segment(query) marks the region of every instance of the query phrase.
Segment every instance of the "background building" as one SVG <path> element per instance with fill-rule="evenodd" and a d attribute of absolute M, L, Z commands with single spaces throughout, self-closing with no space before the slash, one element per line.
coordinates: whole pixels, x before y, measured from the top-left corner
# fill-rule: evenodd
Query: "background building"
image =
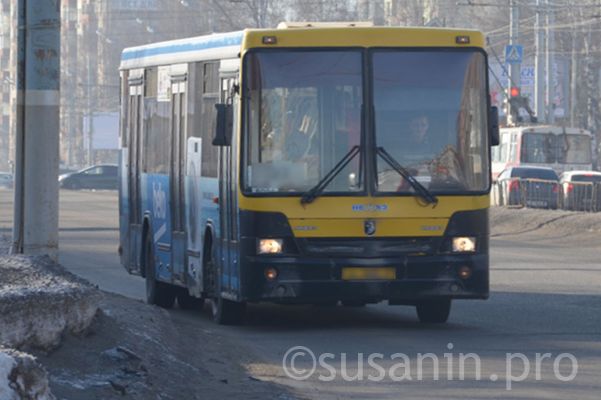
<path fill-rule="evenodd" d="M 11 21 L 10 6 L 11 0 L 0 0 L 0 86 L 1 90 L 0 99 L 0 171 L 12 171 L 10 163 L 10 142 L 11 138 L 10 131 L 11 127 L 10 122 L 12 112 L 11 103 L 11 96 L 14 83 L 11 78 Z"/>
<path fill-rule="evenodd" d="M 283 20 L 310 21 L 347 21 L 368 20 L 377 25 L 400 26 L 468 27 L 482 30 L 487 34 L 489 57 L 492 66 L 490 78 L 494 100 L 503 105 L 507 83 L 504 49 L 509 42 L 509 2 L 449 0 L 166 0 L 61 0 L 61 160 L 64 167 L 74 168 L 100 162 L 116 162 L 117 124 L 119 105 L 119 61 L 122 48 L 159 41 L 250 27 L 273 27 Z M 599 106 L 601 62 L 601 0 L 584 0 L 576 2 L 569 0 L 518 0 L 520 44 L 525 48 L 522 74 L 524 93 L 533 102 L 531 86 L 535 47 L 535 12 L 540 10 L 548 21 L 544 27 L 552 34 L 553 71 L 551 80 L 553 84 L 552 106 L 557 123 L 586 128 L 601 135 L 601 115 Z M 15 74 L 15 0 L 0 0 L 0 83 L 2 102 L 0 106 L 0 171 L 10 170 L 14 152 L 14 113 L 16 109 Z"/>

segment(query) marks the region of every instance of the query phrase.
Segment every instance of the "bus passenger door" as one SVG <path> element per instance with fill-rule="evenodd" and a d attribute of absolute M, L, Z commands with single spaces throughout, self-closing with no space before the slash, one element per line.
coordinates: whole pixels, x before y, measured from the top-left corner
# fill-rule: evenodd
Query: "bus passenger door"
<path fill-rule="evenodd" d="M 221 283 L 222 292 L 228 292 L 235 297 L 239 292 L 239 273 L 237 252 L 238 248 L 238 241 L 237 234 L 238 226 L 236 173 L 237 169 L 237 148 L 235 135 L 236 125 L 236 109 L 232 89 L 236 79 L 232 76 L 221 77 L 220 103 L 234 103 L 234 120 L 231 146 L 220 146 L 219 181 L 220 230 L 222 276 Z"/>
<path fill-rule="evenodd" d="M 176 76 L 171 76 L 171 97 L 172 102 L 171 133 L 170 195 L 172 230 L 171 257 L 171 264 L 172 282 L 184 284 L 184 268 L 186 260 L 186 251 L 187 243 L 185 227 L 185 196 L 184 187 L 185 181 L 186 121 L 186 73 L 178 71 Z"/>
<path fill-rule="evenodd" d="M 185 214 L 186 224 L 185 228 L 187 235 L 187 262 L 185 270 L 186 274 L 185 280 L 190 294 L 200 296 L 202 292 L 204 282 L 203 277 L 202 258 L 201 260 L 202 250 L 201 213 L 202 192 L 200 187 L 201 177 L 202 155 L 202 139 L 199 137 L 189 137 L 187 141 L 186 173 L 185 182 Z"/>
<path fill-rule="evenodd" d="M 128 190 L 127 188 L 128 222 L 129 228 L 127 246 L 129 259 L 128 268 L 130 272 L 140 272 L 140 262 L 142 234 L 141 213 L 141 195 L 140 182 L 142 138 L 143 104 L 143 72 L 138 76 L 130 76 L 128 103 L 128 130 L 129 134 L 128 143 L 127 172 Z"/>

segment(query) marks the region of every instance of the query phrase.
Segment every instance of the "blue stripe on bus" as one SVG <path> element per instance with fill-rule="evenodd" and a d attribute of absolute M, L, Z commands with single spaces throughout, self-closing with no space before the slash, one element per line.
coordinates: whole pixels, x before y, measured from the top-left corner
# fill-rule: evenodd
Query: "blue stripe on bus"
<path fill-rule="evenodd" d="M 242 33 L 240 33 L 235 36 L 229 36 L 211 39 L 211 37 L 201 42 L 193 43 L 170 44 L 160 47 L 125 50 L 122 55 L 122 61 L 154 56 L 177 53 L 212 49 L 222 47 L 241 45 L 242 41 Z"/>

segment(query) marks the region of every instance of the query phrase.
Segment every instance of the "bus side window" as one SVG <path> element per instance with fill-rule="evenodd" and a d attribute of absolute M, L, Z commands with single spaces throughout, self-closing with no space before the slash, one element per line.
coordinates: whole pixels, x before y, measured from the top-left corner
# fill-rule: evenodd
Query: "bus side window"
<path fill-rule="evenodd" d="M 128 99 L 129 93 L 128 75 L 128 71 L 122 71 L 120 81 L 121 90 L 120 103 L 120 144 L 122 148 L 128 147 L 127 142 L 128 137 L 127 132 L 129 121 L 128 107 L 129 103 Z"/>
<path fill-rule="evenodd" d="M 189 70 L 194 71 L 190 84 L 191 89 L 196 93 L 194 102 L 190 104 L 189 109 L 192 115 L 189 118 L 189 128 L 188 136 L 202 138 L 201 154 L 201 175 L 204 177 L 217 177 L 218 159 L 217 147 L 211 145 L 213 139 L 215 127 L 215 105 L 219 100 L 219 91 L 218 62 L 197 62 L 190 65 Z"/>
<path fill-rule="evenodd" d="M 169 157 L 170 141 L 169 136 L 165 133 L 169 131 L 170 122 L 169 117 L 171 103 L 167 101 L 159 101 L 158 94 L 159 68 L 155 67 L 146 69 L 146 75 L 144 99 L 143 125 L 144 131 L 142 144 L 144 148 L 142 152 L 142 157 L 143 161 L 142 166 L 143 171 L 152 174 L 167 174 L 169 171 Z"/>

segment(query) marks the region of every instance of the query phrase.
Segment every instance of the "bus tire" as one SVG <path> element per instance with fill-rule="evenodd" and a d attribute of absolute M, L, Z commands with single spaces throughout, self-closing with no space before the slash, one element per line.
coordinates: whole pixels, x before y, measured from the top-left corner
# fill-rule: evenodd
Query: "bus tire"
<path fill-rule="evenodd" d="M 223 325 L 238 325 L 243 323 L 246 312 L 246 302 L 236 302 L 231 300 L 225 299 L 221 296 L 221 282 L 219 269 L 215 264 L 213 260 L 212 241 L 210 236 L 208 240 L 205 244 L 205 248 L 204 271 L 207 278 L 207 283 L 210 287 L 209 291 L 210 295 L 211 311 L 213 320 L 218 324 Z"/>
<path fill-rule="evenodd" d="M 154 261 L 153 247 L 150 234 L 147 234 L 145 238 L 144 255 L 144 264 L 146 284 L 146 302 L 152 305 L 156 305 L 163 308 L 172 308 L 174 304 L 176 296 L 175 288 L 171 285 L 156 280 L 156 273 Z"/>
<path fill-rule="evenodd" d="M 180 308 L 184 310 L 202 310 L 204 303 L 204 298 L 200 298 L 196 297 L 190 295 L 185 288 L 178 289 L 177 297 L 177 301 Z"/>
<path fill-rule="evenodd" d="M 425 300 L 420 302 L 416 305 L 416 309 L 419 320 L 423 323 L 443 323 L 447 322 L 451 308 L 451 299 L 434 299 L 432 300 Z"/>
<path fill-rule="evenodd" d="M 211 301 L 212 316 L 214 321 L 218 324 L 223 325 L 239 325 L 244 322 L 246 311 L 246 302 L 238 302 L 226 299 L 220 296 L 219 296 Z"/>

